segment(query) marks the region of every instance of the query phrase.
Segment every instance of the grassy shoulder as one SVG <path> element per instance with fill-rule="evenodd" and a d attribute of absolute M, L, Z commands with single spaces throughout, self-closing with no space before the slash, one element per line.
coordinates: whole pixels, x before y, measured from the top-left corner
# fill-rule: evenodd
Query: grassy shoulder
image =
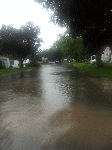
<path fill-rule="evenodd" d="M 53 64 L 48 63 L 50 64 L 47 63 L 45 64 L 37 64 L 39 65 L 34 67 L 30 66 L 21 68 L 12 68 L 0 69 L 0 75 L 11 73 L 13 73 L 26 70 L 29 69 L 39 68 L 43 66 L 51 65 Z"/>
<path fill-rule="evenodd" d="M 26 67 L 22 68 L 12 68 L 0 69 L 0 75 L 5 74 L 17 72 L 22 71 L 29 69 L 31 68 L 29 67 Z"/>
<path fill-rule="evenodd" d="M 87 63 L 73 63 L 73 65 L 82 71 L 88 74 L 96 77 L 100 77 L 110 79 L 112 80 L 112 63 L 105 63 L 103 67 L 99 68 L 98 68 L 94 65 Z"/>

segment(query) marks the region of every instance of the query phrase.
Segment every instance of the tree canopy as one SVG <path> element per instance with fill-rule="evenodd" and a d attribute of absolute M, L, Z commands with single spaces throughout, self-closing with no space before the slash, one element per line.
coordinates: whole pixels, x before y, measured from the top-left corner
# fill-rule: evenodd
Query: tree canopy
<path fill-rule="evenodd" d="M 70 59 L 76 59 L 74 60 L 78 61 L 82 60 L 88 56 L 88 54 L 86 54 L 84 50 L 83 51 L 84 47 L 82 42 L 82 38 L 80 37 L 74 37 L 74 38 L 69 35 L 69 31 L 66 31 L 65 34 L 61 35 L 59 35 L 59 39 L 53 43 L 52 47 L 48 50 L 43 51 L 41 54 L 43 56 L 49 58 L 49 61 L 52 57 L 54 61 L 57 60 L 61 61 L 61 60 L 65 58 Z"/>
<path fill-rule="evenodd" d="M 48 9 L 49 8 L 54 11 L 54 13 L 51 18 L 51 19 L 54 23 L 58 23 L 61 27 L 65 26 L 68 28 L 69 26 L 72 36 L 74 37 L 78 35 L 79 37 L 79 35 L 83 36 L 83 42 L 86 47 L 93 53 L 94 52 L 100 52 L 101 48 L 101 46 L 108 45 L 106 44 L 111 45 L 112 43 L 112 35 L 111 37 L 112 29 L 112 1 L 110 0 L 105 1 L 97 0 L 72 0 L 35 0 L 35 1 L 43 4 L 43 7 Z"/>
<path fill-rule="evenodd" d="M 10 56 L 17 59 L 21 61 L 21 68 L 23 65 L 23 60 L 36 51 L 39 46 L 41 41 L 42 40 L 38 38 L 38 34 L 40 33 L 40 28 L 37 26 L 35 27 L 32 22 L 27 22 L 24 27 L 22 25 L 20 29 L 12 28 L 14 27 L 10 25 L 8 26 L 2 25 L 2 27 L 0 31 L 1 47 L 0 52 L 1 54 Z M 37 46 L 38 44 L 38 47 Z"/>
<path fill-rule="evenodd" d="M 108 25 L 110 25 L 112 17 L 112 4 L 111 0 L 103 1 L 99 0 L 85 0 L 87 1 L 81 0 L 43 0 L 35 0 L 35 1 L 43 4 L 44 8 L 49 8 L 54 11 L 54 13 L 51 18 L 54 22 L 59 24 L 61 26 L 69 26 L 72 31 L 80 32 L 85 30 L 89 28 L 100 28 L 102 31 L 108 27 Z M 74 35 L 74 32 L 73 33 Z"/>

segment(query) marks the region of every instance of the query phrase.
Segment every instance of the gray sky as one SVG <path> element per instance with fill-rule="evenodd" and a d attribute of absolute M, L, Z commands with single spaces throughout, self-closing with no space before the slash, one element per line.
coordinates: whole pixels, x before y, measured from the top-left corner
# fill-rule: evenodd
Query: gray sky
<path fill-rule="evenodd" d="M 59 28 L 58 25 L 53 25 L 55 24 L 48 22 L 50 21 L 50 17 L 53 12 L 49 11 L 46 11 L 46 10 L 42 8 L 42 6 L 37 3 L 34 2 L 34 0 L 0 0 L 0 7 L 1 5 L 0 12 L 0 28 L 2 24 L 8 25 L 13 23 L 14 27 L 18 28 L 22 25 L 23 25 L 28 21 L 33 21 L 35 26 L 36 25 L 39 26 L 41 29 L 41 34 L 38 36 L 40 37 L 45 41 L 42 45 L 41 49 L 45 49 L 50 47 L 57 38 L 57 35 L 64 32 L 67 29 L 63 28 Z"/>

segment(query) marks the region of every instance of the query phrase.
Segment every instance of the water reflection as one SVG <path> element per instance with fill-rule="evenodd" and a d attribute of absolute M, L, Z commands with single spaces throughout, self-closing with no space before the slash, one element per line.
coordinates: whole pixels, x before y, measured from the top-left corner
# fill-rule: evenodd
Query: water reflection
<path fill-rule="evenodd" d="M 29 150 L 33 149 L 34 150 L 40 149 L 41 150 L 60 150 L 64 149 L 69 150 L 76 149 L 80 150 L 95 149 L 95 150 L 106 149 L 106 150 L 111 149 L 112 143 L 112 119 L 111 82 L 109 81 L 107 82 L 103 80 L 87 77 L 84 76 L 75 70 L 72 66 L 68 65 L 55 65 L 51 66 L 46 66 L 40 69 L 28 70 L 26 71 L 8 75 L 0 76 L 0 145 L 0 149 L 12 150 L 21 150 L 19 149 Z"/>

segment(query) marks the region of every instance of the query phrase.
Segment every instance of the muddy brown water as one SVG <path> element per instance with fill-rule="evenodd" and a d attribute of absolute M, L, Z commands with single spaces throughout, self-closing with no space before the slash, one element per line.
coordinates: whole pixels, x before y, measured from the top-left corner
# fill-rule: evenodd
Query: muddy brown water
<path fill-rule="evenodd" d="M 73 68 L 71 65 L 67 64 L 55 65 L 44 66 L 38 69 L 29 70 L 22 72 L 0 76 L 0 150 L 111 150 L 112 148 L 112 86 L 112 82 L 110 81 L 95 78 L 87 77 Z"/>

